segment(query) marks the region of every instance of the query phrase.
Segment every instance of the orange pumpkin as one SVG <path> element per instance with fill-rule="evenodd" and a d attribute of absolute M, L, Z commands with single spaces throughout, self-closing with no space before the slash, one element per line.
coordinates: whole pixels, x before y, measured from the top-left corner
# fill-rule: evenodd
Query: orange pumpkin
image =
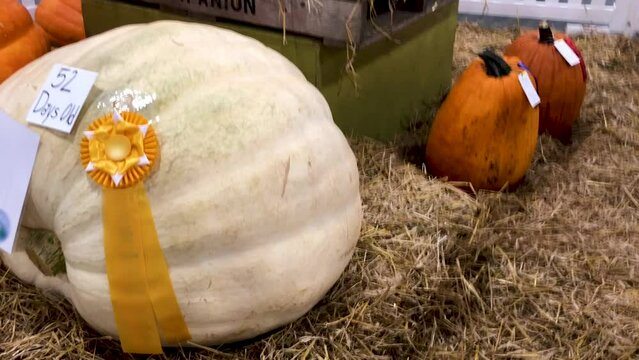
<path fill-rule="evenodd" d="M 541 99 L 540 110 L 540 133 L 547 133 L 551 136 L 558 139 L 565 144 L 572 143 L 572 128 L 579 115 L 586 91 L 587 75 L 586 67 L 582 54 L 571 39 L 563 33 L 553 33 L 546 22 L 541 22 L 539 30 L 526 33 L 520 36 L 507 47 L 504 53 L 508 55 L 517 56 L 528 66 L 539 82 L 539 91 Z M 554 46 L 554 41 L 562 38 L 580 59 L 580 66 L 570 66 Z"/>
<path fill-rule="evenodd" d="M 505 187 L 514 188 L 522 181 L 532 161 L 538 138 L 538 107 L 532 108 L 520 84 L 518 75 L 526 71 L 534 87 L 536 82 L 517 57 L 502 57 L 486 49 L 468 67 L 460 76 L 441 106 L 437 113 L 428 136 L 426 148 L 426 162 L 428 173 L 440 177 L 446 177 L 451 181 L 470 182 L 475 189 L 499 190 Z"/>
<path fill-rule="evenodd" d="M 15 72 L 25 65 L 46 53 L 49 49 L 49 45 L 43 32 L 39 27 L 34 24 L 28 11 L 18 0 L 0 0 L 0 84 Z"/>
<path fill-rule="evenodd" d="M 53 45 L 58 47 L 82 40 L 86 37 L 83 18 L 81 0 L 42 0 L 36 9 L 35 16 L 36 21 L 45 31 L 49 39 Z"/>

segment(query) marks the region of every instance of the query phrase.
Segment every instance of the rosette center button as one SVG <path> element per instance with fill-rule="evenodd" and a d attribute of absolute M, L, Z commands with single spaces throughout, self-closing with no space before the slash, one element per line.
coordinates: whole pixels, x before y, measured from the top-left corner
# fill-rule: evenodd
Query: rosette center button
<path fill-rule="evenodd" d="M 115 161 L 120 161 L 125 159 L 130 154 L 131 150 L 131 142 L 126 136 L 117 134 L 110 136 L 105 145 L 105 149 L 106 155 L 110 160 Z"/>

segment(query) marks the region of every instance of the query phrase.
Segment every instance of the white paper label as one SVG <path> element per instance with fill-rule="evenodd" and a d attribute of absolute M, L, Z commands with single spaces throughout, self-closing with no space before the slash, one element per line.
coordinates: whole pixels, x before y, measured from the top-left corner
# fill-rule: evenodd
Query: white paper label
<path fill-rule="evenodd" d="M 13 248 L 34 164 L 39 143 L 40 136 L 23 125 L 11 119 L 4 113 L 0 112 L 0 170 L 0 218 L 0 249 L 11 254 Z"/>
<path fill-rule="evenodd" d="M 27 121 L 30 123 L 56 130 L 66 133 L 70 133 L 77 119 L 81 109 L 97 77 L 97 73 L 64 65 L 56 64 L 52 69 L 37 95 L 35 100 L 27 115 Z"/>
<path fill-rule="evenodd" d="M 527 72 L 523 71 L 525 72 L 520 73 L 518 77 L 521 85 L 524 92 L 527 97 L 530 104 L 533 108 L 540 104 L 540 98 Z"/>
<path fill-rule="evenodd" d="M 555 47 L 570 66 L 574 66 L 580 63 L 580 59 L 573 50 L 563 39 L 559 39 L 554 42 Z"/>

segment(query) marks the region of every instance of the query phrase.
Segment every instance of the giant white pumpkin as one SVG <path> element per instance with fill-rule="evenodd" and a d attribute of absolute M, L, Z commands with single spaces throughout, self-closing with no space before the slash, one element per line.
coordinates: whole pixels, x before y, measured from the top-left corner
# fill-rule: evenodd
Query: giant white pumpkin
<path fill-rule="evenodd" d="M 356 160 L 343 134 L 335 125 L 325 99 L 290 61 L 253 39 L 207 25 L 163 21 L 150 24 L 125 26 L 53 51 L 20 70 L 0 86 L 0 109 L 22 122 L 53 64 L 60 63 L 100 73 L 72 135 L 66 135 L 30 126 L 42 135 L 22 225 L 53 230 L 59 236 L 66 261 L 67 276 L 45 277 L 28 258 L 20 244 L 14 255 L 3 254 L 3 261 L 18 277 L 43 289 L 57 290 L 69 299 L 84 319 L 101 333 L 117 336 L 105 267 L 103 236 L 101 189 L 85 173 L 79 159 L 79 146 L 84 128 L 107 110 L 97 108 L 95 100 L 123 87 L 156 93 L 154 126 L 161 145 L 160 161 L 145 182 L 161 247 L 168 264 L 175 293 L 194 342 L 208 345 L 247 339 L 297 319 L 314 306 L 335 283 L 349 261 L 359 235 L 362 215 Z"/>

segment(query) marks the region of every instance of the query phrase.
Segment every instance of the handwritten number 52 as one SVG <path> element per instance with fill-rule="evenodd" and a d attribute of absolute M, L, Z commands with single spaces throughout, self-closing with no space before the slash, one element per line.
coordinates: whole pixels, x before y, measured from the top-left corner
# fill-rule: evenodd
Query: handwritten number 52
<path fill-rule="evenodd" d="M 72 91 L 66 87 L 74 80 L 78 73 L 78 71 L 69 69 L 70 68 L 61 67 L 55 79 L 59 80 L 56 84 L 56 81 L 52 82 L 51 85 L 52 88 L 60 88 L 60 91 L 66 92 L 70 92 Z M 70 77 L 67 79 L 67 75 Z"/>

